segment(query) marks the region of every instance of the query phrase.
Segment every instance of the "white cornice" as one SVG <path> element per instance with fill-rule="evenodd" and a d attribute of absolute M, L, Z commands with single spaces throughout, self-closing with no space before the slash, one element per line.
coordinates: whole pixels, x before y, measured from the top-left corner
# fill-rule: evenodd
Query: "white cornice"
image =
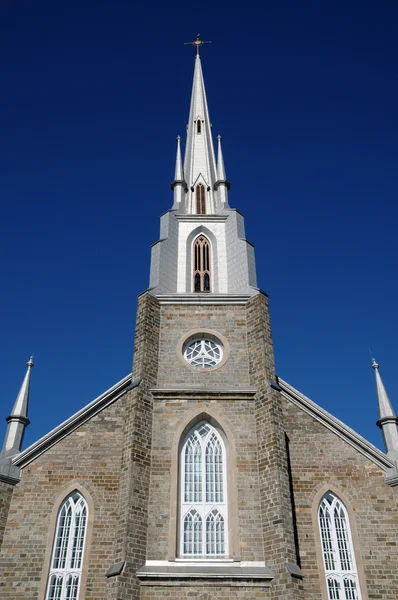
<path fill-rule="evenodd" d="M 59 441 L 67 436 L 84 423 L 121 397 L 127 390 L 139 385 L 140 380 L 136 380 L 132 382 L 132 375 L 131 373 L 105 392 L 55 428 L 19 454 L 13 458 L 12 463 L 17 466 L 24 467 Z"/>
<path fill-rule="evenodd" d="M 281 389 L 281 394 L 288 400 L 310 415 L 353 447 L 381 468 L 386 471 L 394 467 L 395 463 L 392 461 L 382 452 L 348 426 L 305 396 L 282 379 L 278 377 L 278 383 Z"/>
<path fill-rule="evenodd" d="M 245 388 L 241 389 L 235 388 L 211 388 L 207 389 L 202 387 L 200 388 L 153 388 L 150 390 L 153 396 L 157 398 L 167 399 L 167 398 L 191 400 L 203 399 L 234 400 L 253 400 L 256 393 L 256 388 Z"/>
<path fill-rule="evenodd" d="M 176 219 L 179 221 L 192 222 L 196 223 L 199 222 L 207 223 L 212 222 L 222 222 L 226 221 L 229 215 L 211 214 L 175 214 Z"/>
<path fill-rule="evenodd" d="M 226 294 L 219 294 L 207 293 L 197 294 L 191 293 L 193 294 L 156 294 L 155 296 L 160 304 L 186 304 L 191 305 L 198 304 L 229 305 L 227 304 L 238 305 L 244 305 L 253 297 L 250 295 Z M 258 293 L 256 289 L 253 293 Z"/>

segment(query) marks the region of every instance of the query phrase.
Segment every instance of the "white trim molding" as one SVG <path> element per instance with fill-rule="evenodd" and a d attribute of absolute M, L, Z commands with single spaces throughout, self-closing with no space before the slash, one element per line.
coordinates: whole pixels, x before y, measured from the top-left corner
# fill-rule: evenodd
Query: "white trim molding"
<path fill-rule="evenodd" d="M 48 433 L 15 457 L 12 459 L 13 464 L 22 468 L 28 464 L 59 441 L 71 433 L 94 416 L 116 401 L 130 389 L 137 387 L 140 383 L 139 379 L 132 381 L 132 374 L 129 374 L 97 398 Z"/>
<path fill-rule="evenodd" d="M 282 396 L 300 408 L 342 439 L 385 471 L 390 471 L 394 467 L 395 463 L 385 454 L 345 424 L 280 378 L 278 376 L 278 383 L 281 389 Z"/>

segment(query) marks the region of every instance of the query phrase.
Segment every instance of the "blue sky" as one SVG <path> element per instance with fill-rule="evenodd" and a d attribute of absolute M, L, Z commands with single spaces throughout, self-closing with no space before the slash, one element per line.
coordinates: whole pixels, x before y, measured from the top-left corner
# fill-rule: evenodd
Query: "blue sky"
<path fill-rule="evenodd" d="M 269 293 L 278 374 L 381 448 L 381 436 L 376 426 L 377 407 L 368 347 L 378 360 L 389 395 L 398 410 L 396 297 L 397 228 L 397 4 L 392 2 L 249 2 L 235 10 L 229 2 L 203 3 L 198 7 L 186 3 L 78 2 L 3 1 L 0 10 L 0 62 L 2 78 L 0 122 L 0 193 L 2 210 L 0 244 L 1 301 L 0 406 L 4 419 L 10 412 L 31 351 L 36 355 L 25 447 L 126 375 L 131 368 L 137 295 L 148 286 L 150 246 L 158 238 L 159 214 L 171 206 L 176 134 L 185 137 L 194 62 L 194 48 L 182 45 L 200 33 L 213 43 L 202 50 L 202 62 L 214 135 L 222 133 L 227 175 L 231 182 L 230 203 L 245 214 L 248 239 L 255 244 L 259 286 Z"/>

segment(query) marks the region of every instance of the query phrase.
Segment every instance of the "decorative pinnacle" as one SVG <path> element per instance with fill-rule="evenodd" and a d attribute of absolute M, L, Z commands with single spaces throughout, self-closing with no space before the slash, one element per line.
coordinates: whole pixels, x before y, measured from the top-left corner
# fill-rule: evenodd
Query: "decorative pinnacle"
<path fill-rule="evenodd" d="M 217 140 L 220 142 L 222 140 L 222 136 L 220 134 L 217 136 Z"/>
<path fill-rule="evenodd" d="M 192 45 L 196 46 L 196 55 L 199 56 L 199 49 L 201 45 L 207 44 L 211 44 L 213 42 L 209 41 L 204 41 L 200 40 L 200 33 L 198 33 L 195 41 L 191 42 L 187 42 L 183 44 L 186 45 Z"/>

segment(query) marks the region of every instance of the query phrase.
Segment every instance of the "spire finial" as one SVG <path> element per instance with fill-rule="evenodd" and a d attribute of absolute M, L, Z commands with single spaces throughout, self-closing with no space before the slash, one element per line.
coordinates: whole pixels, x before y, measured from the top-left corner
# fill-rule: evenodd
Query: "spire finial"
<path fill-rule="evenodd" d="M 187 42 L 183 44 L 186 45 L 194 45 L 196 48 L 196 55 L 198 56 L 200 55 L 199 50 L 200 46 L 206 44 L 210 44 L 213 42 L 209 41 L 204 41 L 200 39 L 200 33 L 198 33 L 196 37 L 196 40 L 192 42 Z"/>
<path fill-rule="evenodd" d="M 372 367 L 375 371 L 376 370 L 379 368 L 379 365 L 373 356 L 372 358 Z"/>
<path fill-rule="evenodd" d="M 32 368 L 34 365 L 33 358 L 33 354 L 32 354 L 29 359 L 29 360 L 26 364 L 27 367 L 28 365 L 28 368 Z"/>

